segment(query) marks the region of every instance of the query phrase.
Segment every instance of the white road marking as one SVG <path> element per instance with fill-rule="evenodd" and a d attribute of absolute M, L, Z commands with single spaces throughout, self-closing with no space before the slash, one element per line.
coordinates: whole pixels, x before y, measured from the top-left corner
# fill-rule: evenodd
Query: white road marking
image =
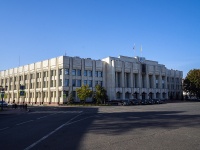
<path fill-rule="evenodd" d="M 57 131 L 63 127 L 69 124 L 70 122 L 71 121 L 78 117 L 79 116 L 83 114 L 79 114 L 77 115 L 68 121 L 57 128 L 45 136 L 43 137 L 39 140 L 32 144 L 23 150 L 28 150 L 32 148 L 39 143 L 44 140 Z"/>
<path fill-rule="evenodd" d="M 35 120 L 30 120 L 28 121 L 26 121 L 15 125 L 20 125 L 34 121 Z"/>
<path fill-rule="evenodd" d="M 1 129 L 0 130 L 1 131 L 8 129 L 10 127 L 6 127 Z"/>
<path fill-rule="evenodd" d="M 58 113 L 53 113 L 55 114 L 52 114 L 44 116 L 37 118 L 38 120 L 41 119 L 45 118 L 49 116 L 51 116 L 56 114 Z"/>
<path fill-rule="evenodd" d="M 36 112 L 31 112 L 28 114 L 35 113 L 68 113 L 66 114 L 70 113 L 68 114 L 75 113 L 82 113 L 82 111 L 34 111 Z"/>
<path fill-rule="evenodd" d="M 46 113 L 44 114 L 53 113 L 58 113 L 71 114 L 77 114 L 75 113 L 79 114 L 83 112 L 84 111 L 36 111 L 28 113 L 31 114 L 35 114 Z"/>

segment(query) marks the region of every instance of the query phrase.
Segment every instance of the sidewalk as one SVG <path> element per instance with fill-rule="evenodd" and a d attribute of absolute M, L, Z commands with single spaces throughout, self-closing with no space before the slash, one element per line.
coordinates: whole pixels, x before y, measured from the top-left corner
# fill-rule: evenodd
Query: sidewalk
<path fill-rule="evenodd" d="M 11 108 L 4 108 L 2 112 L 2 110 L 0 110 L 0 115 L 5 114 L 18 114 L 25 113 L 29 112 L 29 109 L 25 110 L 26 109 L 18 109 L 20 108 L 15 109 Z"/>

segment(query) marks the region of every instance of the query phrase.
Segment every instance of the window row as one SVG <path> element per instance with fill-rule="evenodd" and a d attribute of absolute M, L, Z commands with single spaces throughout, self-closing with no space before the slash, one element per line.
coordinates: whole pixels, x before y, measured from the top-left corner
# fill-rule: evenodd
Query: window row
<path fill-rule="evenodd" d="M 83 80 L 83 82 L 82 81 L 82 80 L 73 79 L 72 82 L 72 86 L 75 87 L 81 87 L 82 86 L 82 82 L 84 86 L 85 85 L 88 85 L 89 87 L 93 87 L 93 81 L 91 80 Z M 95 81 L 95 87 L 98 83 L 100 86 L 103 86 L 103 81 Z M 64 84 L 64 86 L 67 86 L 65 87 L 69 86 L 69 79 L 65 79 Z"/>
<path fill-rule="evenodd" d="M 81 76 L 82 74 L 81 75 L 82 70 L 78 69 L 72 69 L 72 73 L 71 74 L 74 76 Z M 92 77 L 93 75 L 93 71 L 89 70 L 84 70 L 84 76 L 87 76 Z M 101 71 L 95 71 L 95 77 L 103 77 L 103 72 Z M 70 73 L 70 72 L 69 69 L 65 69 L 64 72 L 65 75 L 69 75 Z"/>

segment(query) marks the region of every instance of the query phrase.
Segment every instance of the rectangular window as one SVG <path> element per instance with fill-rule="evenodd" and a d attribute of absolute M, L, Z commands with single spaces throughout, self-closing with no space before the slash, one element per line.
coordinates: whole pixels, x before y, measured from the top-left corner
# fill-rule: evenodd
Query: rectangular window
<path fill-rule="evenodd" d="M 51 76 L 54 76 L 54 70 L 51 70 Z"/>
<path fill-rule="evenodd" d="M 98 73 L 98 77 L 103 77 L 103 72 L 99 71 Z"/>
<path fill-rule="evenodd" d="M 158 76 L 156 76 L 156 88 L 158 88 Z"/>
<path fill-rule="evenodd" d="M 25 80 L 27 80 L 27 75 L 25 75 Z"/>
<path fill-rule="evenodd" d="M 73 91 L 72 94 L 73 98 L 77 97 L 76 96 L 76 91 Z"/>
<path fill-rule="evenodd" d="M 84 70 L 84 76 L 87 76 L 87 70 Z"/>
<path fill-rule="evenodd" d="M 77 76 L 81 76 L 81 70 L 77 70 Z"/>
<path fill-rule="evenodd" d="M 91 77 L 92 77 L 92 71 L 89 70 L 88 72 L 88 76 Z"/>
<path fill-rule="evenodd" d="M 88 86 L 91 87 L 92 87 L 92 80 L 88 80 Z"/>
<path fill-rule="evenodd" d="M 60 79 L 59 82 L 59 86 L 62 86 L 62 79 Z"/>
<path fill-rule="evenodd" d="M 95 77 L 98 77 L 98 71 L 95 71 Z"/>
<path fill-rule="evenodd" d="M 81 80 L 77 80 L 77 87 L 81 87 Z"/>
<path fill-rule="evenodd" d="M 50 85 L 52 88 L 53 86 L 53 80 L 51 80 Z"/>
<path fill-rule="evenodd" d="M 65 86 L 69 86 L 69 79 L 65 79 Z"/>
<path fill-rule="evenodd" d="M 75 88 L 76 84 L 76 80 L 74 78 L 72 81 L 72 86 L 74 86 Z"/>
<path fill-rule="evenodd" d="M 69 75 L 69 69 L 65 69 L 65 75 Z"/>
<path fill-rule="evenodd" d="M 84 85 L 87 85 L 87 80 L 84 80 Z"/>
<path fill-rule="evenodd" d="M 72 75 L 75 76 L 76 76 L 76 70 L 74 68 L 72 71 Z"/>
<path fill-rule="evenodd" d="M 163 76 L 162 78 L 162 87 L 164 90 L 165 86 L 165 81 Z"/>
<path fill-rule="evenodd" d="M 102 88 L 103 86 L 103 81 L 99 81 L 99 84 Z"/>
<path fill-rule="evenodd" d="M 59 69 L 59 75 L 62 75 L 62 69 Z"/>
<path fill-rule="evenodd" d="M 43 88 L 46 88 L 46 82 L 44 80 L 43 84 Z"/>
<path fill-rule="evenodd" d="M 98 81 L 95 81 L 95 86 L 98 85 Z"/>

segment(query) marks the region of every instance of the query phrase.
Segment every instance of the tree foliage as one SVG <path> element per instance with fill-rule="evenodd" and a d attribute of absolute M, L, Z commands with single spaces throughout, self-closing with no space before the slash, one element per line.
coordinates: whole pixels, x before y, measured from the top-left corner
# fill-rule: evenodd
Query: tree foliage
<path fill-rule="evenodd" d="M 95 88 L 96 89 L 94 93 L 93 97 L 96 101 L 97 104 L 101 103 L 102 105 L 103 101 L 105 104 L 105 100 L 109 99 L 108 98 L 106 89 L 105 89 L 101 86 L 97 84 Z"/>
<path fill-rule="evenodd" d="M 85 103 L 86 98 L 91 97 L 92 96 L 92 92 L 89 87 L 88 85 L 82 85 L 80 89 L 79 87 L 76 91 L 77 91 L 77 94 L 80 100 Z"/>
<path fill-rule="evenodd" d="M 196 96 L 198 98 L 200 98 L 200 69 L 192 69 L 194 70 L 190 70 L 187 75 L 183 83 L 183 90 L 187 93 L 189 93 L 189 95 Z"/>
<path fill-rule="evenodd" d="M 70 92 L 69 96 L 68 97 L 68 104 L 72 104 L 74 101 L 73 92 Z"/>

